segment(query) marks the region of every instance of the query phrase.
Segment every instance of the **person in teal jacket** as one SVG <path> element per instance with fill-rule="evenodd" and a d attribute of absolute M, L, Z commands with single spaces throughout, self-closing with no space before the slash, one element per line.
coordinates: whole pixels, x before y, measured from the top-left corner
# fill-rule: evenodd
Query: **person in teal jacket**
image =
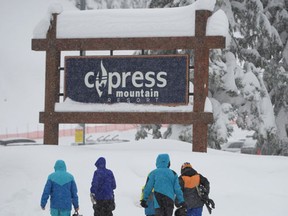
<path fill-rule="evenodd" d="M 144 190 L 143 198 L 140 203 L 143 208 L 148 208 L 147 201 L 153 189 L 154 189 L 154 198 L 155 216 L 172 216 L 173 214 L 175 195 L 179 203 L 179 207 L 185 206 L 185 202 L 183 197 L 183 193 L 179 184 L 178 175 L 174 171 L 170 169 L 170 159 L 168 154 L 159 154 L 156 160 L 156 168 L 148 175 Z"/>
<path fill-rule="evenodd" d="M 74 178 L 71 174 L 66 171 L 66 163 L 62 160 L 57 160 L 54 167 L 55 172 L 49 175 L 42 194 L 40 207 L 44 210 L 50 196 L 50 212 L 51 216 L 71 216 L 72 204 L 76 212 L 78 212 L 79 208 L 77 191 L 77 187 Z"/>

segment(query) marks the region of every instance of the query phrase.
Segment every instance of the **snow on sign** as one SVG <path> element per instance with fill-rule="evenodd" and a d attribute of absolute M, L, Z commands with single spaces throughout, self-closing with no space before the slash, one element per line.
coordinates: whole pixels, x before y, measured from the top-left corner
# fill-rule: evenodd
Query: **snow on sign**
<path fill-rule="evenodd" d="M 157 56 L 101 56 L 65 57 L 65 96 L 75 101 L 85 103 L 121 103 L 156 104 L 160 104 L 173 106 L 188 103 L 188 55 L 159 55 Z"/>

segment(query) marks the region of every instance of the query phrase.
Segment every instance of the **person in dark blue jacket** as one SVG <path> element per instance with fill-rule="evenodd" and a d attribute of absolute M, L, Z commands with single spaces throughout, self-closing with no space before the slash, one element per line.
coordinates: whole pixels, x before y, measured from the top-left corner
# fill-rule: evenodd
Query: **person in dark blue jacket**
<path fill-rule="evenodd" d="M 57 160 L 54 167 L 55 172 L 49 175 L 47 181 L 45 185 L 41 199 L 41 207 L 44 211 L 45 207 L 50 196 L 50 210 L 51 216 L 71 216 L 72 203 L 76 212 L 78 212 L 79 208 L 77 191 L 77 187 L 74 178 L 71 174 L 66 171 L 66 163 L 62 160 Z"/>
<path fill-rule="evenodd" d="M 110 170 L 106 168 L 106 161 L 104 157 L 100 157 L 96 162 L 95 165 L 97 168 L 94 173 L 93 179 L 91 185 L 90 191 L 93 205 L 94 212 L 94 216 L 113 216 L 112 212 L 115 208 L 114 193 L 115 188 L 116 190 L 116 183 L 113 172 Z"/>
<path fill-rule="evenodd" d="M 168 154 L 159 154 L 156 160 L 156 166 L 157 168 L 152 171 L 148 176 L 144 190 L 144 194 L 143 198 L 140 203 L 143 208 L 148 208 L 147 201 L 153 189 L 154 189 L 154 198 L 155 216 L 172 216 L 173 214 L 175 195 L 178 201 L 179 199 L 179 207 L 185 206 L 184 198 L 183 197 L 183 193 L 179 184 L 178 176 L 174 171 L 170 169 L 170 159 Z"/>

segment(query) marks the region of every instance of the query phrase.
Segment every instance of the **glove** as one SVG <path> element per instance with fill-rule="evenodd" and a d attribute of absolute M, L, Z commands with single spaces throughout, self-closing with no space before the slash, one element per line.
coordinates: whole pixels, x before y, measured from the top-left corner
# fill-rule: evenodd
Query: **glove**
<path fill-rule="evenodd" d="M 77 212 L 76 210 L 72 216 L 79 216 L 78 210 Z"/>
<path fill-rule="evenodd" d="M 96 204 L 95 195 L 94 193 L 90 193 L 90 198 L 93 205 L 95 205 Z"/>
<path fill-rule="evenodd" d="M 147 202 L 148 201 L 142 200 L 141 199 L 140 204 L 143 208 L 147 208 L 148 207 Z"/>
<path fill-rule="evenodd" d="M 215 209 L 215 204 L 213 200 L 212 199 L 208 199 L 208 205 L 210 206 L 211 204 L 211 208 Z"/>
<path fill-rule="evenodd" d="M 178 204 L 179 208 L 186 208 L 187 206 L 185 202 L 182 202 Z"/>

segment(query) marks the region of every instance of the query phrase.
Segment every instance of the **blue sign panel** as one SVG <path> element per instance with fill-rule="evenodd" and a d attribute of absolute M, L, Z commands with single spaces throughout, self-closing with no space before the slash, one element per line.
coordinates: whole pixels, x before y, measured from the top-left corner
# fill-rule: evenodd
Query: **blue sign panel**
<path fill-rule="evenodd" d="M 165 56 L 161 55 L 159 56 L 103 56 L 65 57 L 65 96 L 75 101 L 86 103 L 118 103 L 123 102 L 128 103 L 151 104 L 164 104 L 169 105 L 188 104 L 188 55 L 169 55 Z"/>

